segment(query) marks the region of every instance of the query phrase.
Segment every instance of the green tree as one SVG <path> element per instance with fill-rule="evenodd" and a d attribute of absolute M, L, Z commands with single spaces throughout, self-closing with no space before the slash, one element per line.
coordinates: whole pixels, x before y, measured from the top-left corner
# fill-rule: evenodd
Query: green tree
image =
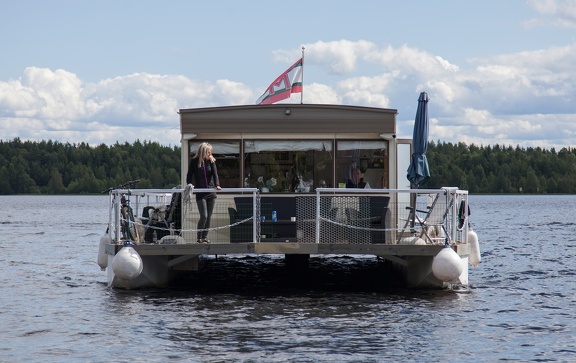
<path fill-rule="evenodd" d="M 64 193 L 66 188 L 65 188 L 63 183 L 62 176 L 58 170 L 54 167 L 53 167 L 50 174 L 50 179 L 47 186 L 47 193 L 52 194 L 60 194 Z"/>

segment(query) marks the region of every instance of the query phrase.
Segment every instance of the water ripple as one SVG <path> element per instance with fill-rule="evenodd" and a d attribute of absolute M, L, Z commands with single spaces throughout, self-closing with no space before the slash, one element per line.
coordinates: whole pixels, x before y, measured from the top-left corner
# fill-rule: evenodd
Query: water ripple
<path fill-rule="evenodd" d="M 62 197 L 2 197 L 1 203 L 11 212 L 0 221 L 4 238 L 0 245 L 0 321 L 5 328 L 0 333 L 1 361 L 80 361 L 103 362 L 228 361 L 297 362 L 367 361 L 571 361 L 576 353 L 573 337 L 576 330 L 576 270 L 572 267 L 576 252 L 576 223 L 558 217 L 573 215 L 576 196 L 471 196 L 472 213 L 471 219 L 480 238 L 482 262 L 477 269 L 470 269 L 470 286 L 442 290 L 409 290 L 380 284 L 388 273 L 376 259 L 354 259 L 343 255 L 326 258 L 312 257 L 309 272 L 300 275 L 285 269 L 281 257 L 253 257 L 207 259 L 204 271 L 173 288 L 126 291 L 106 288 L 106 276 L 96 264 L 97 246 L 108 216 L 105 196 Z M 71 206 L 83 213 L 69 214 Z M 66 220 L 65 228 L 54 220 Z"/>

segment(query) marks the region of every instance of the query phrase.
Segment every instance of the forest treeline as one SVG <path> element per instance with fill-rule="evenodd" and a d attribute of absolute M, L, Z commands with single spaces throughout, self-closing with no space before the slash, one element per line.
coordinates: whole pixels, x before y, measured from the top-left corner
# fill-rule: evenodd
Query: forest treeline
<path fill-rule="evenodd" d="M 51 141 L 32 142 L 16 139 L 9 141 L 0 141 L 0 195 L 21 194 L 94 194 L 133 179 L 141 179 L 138 188 L 171 188 L 180 184 L 180 146 L 167 147 L 155 142 L 139 142 L 108 145 L 102 144 L 94 147 L 84 143 L 74 144 Z M 462 143 L 455 144 L 437 141 L 429 144 L 427 155 L 432 176 L 421 188 L 438 188 L 444 186 L 455 186 L 473 193 L 576 193 L 576 150 L 569 148 L 556 149 L 529 148 L 506 146 L 479 146 Z"/>
<path fill-rule="evenodd" d="M 109 146 L 104 144 L 93 147 L 85 143 L 74 144 L 51 141 L 32 142 L 16 139 L 9 141 L 0 141 L 0 194 L 88 194 L 99 193 L 111 187 L 120 185 L 130 180 L 140 179 L 137 188 L 171 188 L 177 186 L 180 181 L 180 147 L 172 147 L 162 146 L 156 142 L 117 143 Z"/>

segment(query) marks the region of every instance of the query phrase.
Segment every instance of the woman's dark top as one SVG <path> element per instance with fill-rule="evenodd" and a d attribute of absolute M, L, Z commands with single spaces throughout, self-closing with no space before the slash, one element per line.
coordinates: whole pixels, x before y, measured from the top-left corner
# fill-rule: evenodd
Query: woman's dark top
<path fill-rule="evenodd" d="M 198 158 L 196 157 L 191 159 L 188 170 L 186 180 L 187 184 L 193 184 L 195 188 L 214 188 L 219 186 L 219 180 L 217 172 L 216 163 L 205 161 L 201 167 L 198 166 Z M 216 192 L 210 192 L 206 193 L 195 193 L 197 201 L 204 198 L 216 198 Z"/>

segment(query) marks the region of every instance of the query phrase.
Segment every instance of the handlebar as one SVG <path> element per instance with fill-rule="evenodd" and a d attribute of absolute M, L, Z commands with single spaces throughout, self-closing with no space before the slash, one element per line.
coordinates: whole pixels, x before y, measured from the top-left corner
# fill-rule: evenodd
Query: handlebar
<path fill-rule="evenodd" d="M 132 180 L 122 184 L 116 187 L 112 187 L 102 192 L 102 194 L 106 194 L 112 191 L 112 190 L 129 188 L 132 186 L 136 185 L 139 181 L 140 183 L 140 179 L 135 179 L 137 180 Z"/>

